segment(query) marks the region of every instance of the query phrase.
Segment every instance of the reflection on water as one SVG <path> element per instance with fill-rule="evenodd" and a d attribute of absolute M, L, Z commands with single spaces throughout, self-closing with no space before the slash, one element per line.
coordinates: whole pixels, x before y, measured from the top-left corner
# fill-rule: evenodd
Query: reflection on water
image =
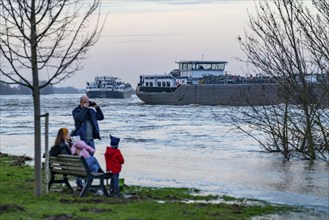
<path fill-rule="evenodd" d="M 283 161 L 280 155 L 264 153 L 254 141 L 242 134 L 234 131 L 234 127 L 224 117 L 230 108 L 215 106 L 166 106 L 145 105 L 135 97 L 125 100 L 101 99 L 97 100 L 105 113 L 105 120 L 100 122 L 102 140 L 96 141 L 96 156 L 104 167 L 104 150 L 109 143 L 109 135 L 113 134 L 122 138 L 120 147 L 126 159 L 121 175 L 127 184 L 134 185 L 185 187 L 194 187 L 210 193 L 222 194 L 259 199 L 277 203 L 299 205 L 316 208 L 329 213 L 329 163 L 321 161 L 312 162 L 293 159 L 288 162 Z M 33 155 L 33 113 L 31 96 L 4 96 L 1 100 L 1 151 L 11 153 Z M 50 143 L 53 143 L 58 128 L 64 126 L 73 129 L 72 109 L 78 104 L 80 95 L 52 95 L 42 97 L 42 112 L 50 112 Z M 16 103 L 13 107 L 10 103 Z"/>

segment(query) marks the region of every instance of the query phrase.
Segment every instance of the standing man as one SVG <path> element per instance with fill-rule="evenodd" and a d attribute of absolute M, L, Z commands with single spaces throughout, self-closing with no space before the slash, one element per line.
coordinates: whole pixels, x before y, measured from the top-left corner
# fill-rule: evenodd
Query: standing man
<path fill-rule="evenodd" d="M 75 108 L 72 112 L 75 124 L 75 135 L 79 135 L 81 140 L 85 141 L 87 145 L 91 146 L 95 149 L 94 139 L 101 139 L 100 136 L 99 128 L 98 124 L 98 120 L 103 120 L 104 118 L 102 111 L 97 103 L 89 101 L 89 100 L 88 96 L 82 96 L 80 99 L 80 105 Z"/>

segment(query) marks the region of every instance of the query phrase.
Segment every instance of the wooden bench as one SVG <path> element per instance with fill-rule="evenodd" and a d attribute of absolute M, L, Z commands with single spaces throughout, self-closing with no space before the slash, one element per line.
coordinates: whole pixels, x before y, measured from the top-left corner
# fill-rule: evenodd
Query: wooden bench
<path fill-rule="evenodd" d="M 51 185 L 55 183 L 63 183 L 73 191 L 73 189 L 70 184 L 67 177 L 69 175 L 79 177 L 85 178 L 85 185 L 80 193 L 80 197 L 85 196 L 86 192 L 91 188 L 101 189 L 105 196 L 109 196 L 104 184 L 104 180 L 110 179 L 112 175 L 109 173 L 94 173 L 89 171 L 88 165 L 84 157 L 80 157 L 75 155 L 59 155 L 55 157 L 51 156 L 49 158 L 49 167 L 51 174 L 51 178 L 48 185 L 48 189 L 50 189 Z M 98 185 L 92 185 L 94 179 L 100 180 Z M 61 175 L 61 179 L 56 179 L 55 176 Z"/>

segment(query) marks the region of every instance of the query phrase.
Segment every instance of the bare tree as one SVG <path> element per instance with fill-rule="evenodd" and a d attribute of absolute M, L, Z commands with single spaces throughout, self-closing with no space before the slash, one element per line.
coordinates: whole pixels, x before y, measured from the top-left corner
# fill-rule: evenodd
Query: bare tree
<path fill-rule="evenodd" d="M 11 84 L 18 84 L 30 88 L 32 91 L 34 108 L 34 140 L 35 196 L 39 197 L 42 193 L 41 162 L 41 153 L 40 90 L 48 85 L 53 85 L 69 77 L 82 68 L 82 61 L 86 56 L 88 49 L 96 43 L 100 36 L 103 26 L 100 22 L 100 0 L 83 1 L 77 0 L 59 0 L 55 1 L 45 0 L 0 0 L 0 71 L 1 75 L 0 82 Z M 42 76 L 43 83 L 40 82 Z"/>
<path fill-rule="evenodd" d="M 245 39 L 239 38 L 241 47 L 245 54 L 247 63 L 253 73 L 270 76 L 276 80 L 278 86 L 276 92 L 281 101 L 280 105 L 264 106 L 252 106 L 238 109 L 242 116 L 242 121 L 234 119 L 237 126 L 260 143 L 267 151 L 281 152 L 286 160 L 293 156 L 300 156 L 307 159 L 326 159 L 329 152 L 328 138 L 329 130 L 329 91 L 328 87 L 329 83 L 329 2 L 325 0 L 313 0 L 312 2 L 300 0 L 265 0 L 263 1 L 255 1 L 256 15 L 249 15 L 249 24 L 250 32 L 245 32 Z M 255 134 L 255 131 L 259 131 L 264 135 Z M 245 123 L 249 126 L 241 126 Z"/>

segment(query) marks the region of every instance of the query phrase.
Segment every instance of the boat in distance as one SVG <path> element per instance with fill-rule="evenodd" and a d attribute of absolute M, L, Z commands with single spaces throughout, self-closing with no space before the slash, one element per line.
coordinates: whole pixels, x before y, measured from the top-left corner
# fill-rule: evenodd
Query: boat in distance
<path fill-rule="evenodd" d="M 134 93 L 134 90 L 130 84 L 124 82 L 117 77 L 111 76 L 96 76 L 94 82 L 87 82 L 86 89 L 86 95 L 90 98 L 131 98 Z"/>
<path fill-rule="evenodd" d="M 281 101 L 278 92 L 278 85 L 274 80 L 269 77 L 262 76 L 250 77 L 238 76 L 225 74 L 226 61 L 209 61 L 197 60 L 195 61 L 178 61 L 179 68 L 172 71 L 168 74 L 156 75 L 141 75 L 140 80 L 136 88 L 136 94 L 139 99 L 148 104 L 183 105 L 195 104 L 204 105 L 230 105 L 234 106 L 257 105 L 262 105 L 279 104 Z"/>

